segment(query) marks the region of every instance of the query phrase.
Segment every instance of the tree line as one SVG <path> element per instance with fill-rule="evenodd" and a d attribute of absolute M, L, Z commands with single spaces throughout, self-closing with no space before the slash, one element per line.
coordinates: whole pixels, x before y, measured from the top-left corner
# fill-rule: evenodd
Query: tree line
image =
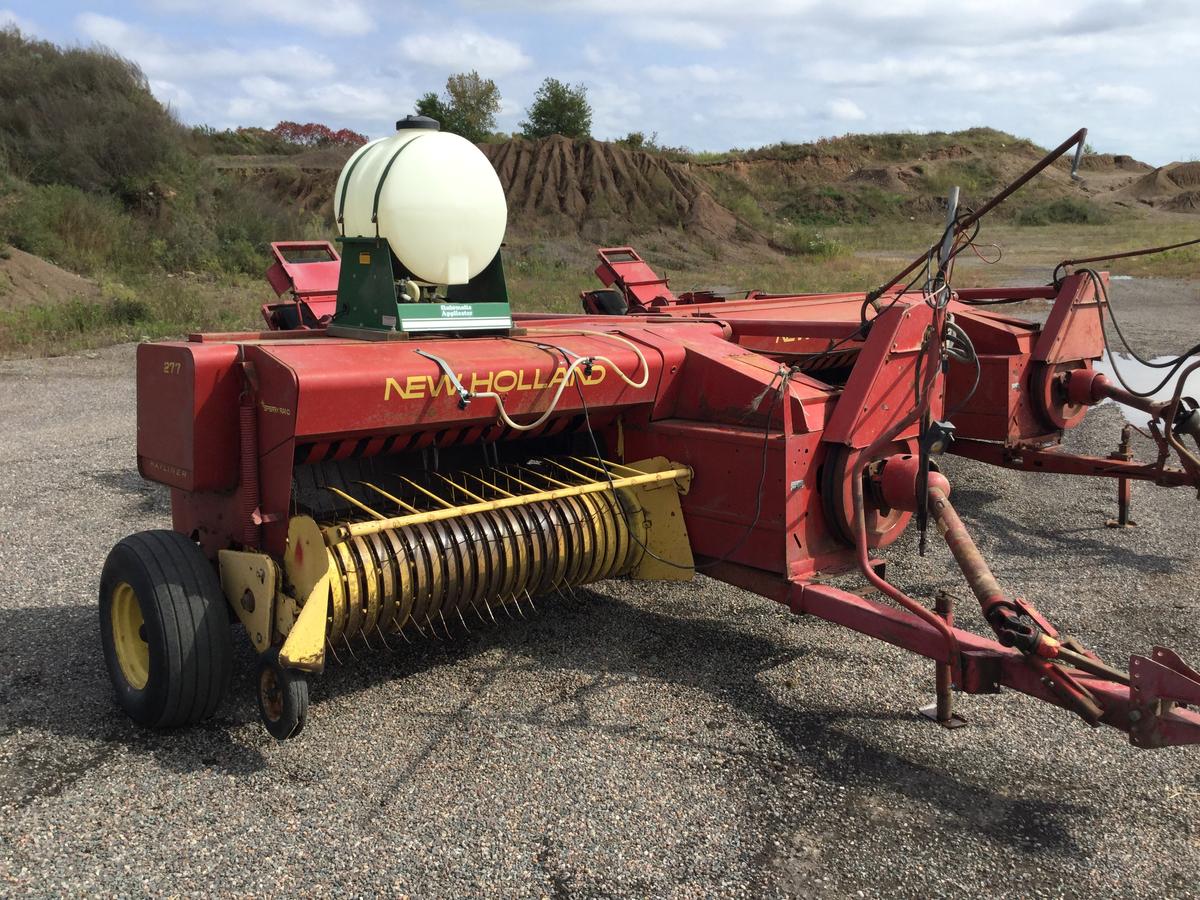
<path fill-rule="evenodd" d="M 442 130 L 458 134 L 475 143 L 482 143 L 497 136 L 495 118 L 501 107 L 501 95 L 495 82 L 472 72 L 450 75 L 443 93 L 427 92 L 417 100 L 415 111 L 440 121 Z M 587 96 L 587 87 L 582 84 L 570 85 L 552 77 L 543 80 L 526 112 L 527 119 L 520 123 L 520 135 L 531 140 L 557 134 L 576 139 L 591 138 L 592 111 Z"/>

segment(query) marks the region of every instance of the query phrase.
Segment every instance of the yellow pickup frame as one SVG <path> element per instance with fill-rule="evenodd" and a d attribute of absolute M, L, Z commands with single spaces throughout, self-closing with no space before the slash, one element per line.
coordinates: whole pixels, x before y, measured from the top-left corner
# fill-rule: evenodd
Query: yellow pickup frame
<path fill-rule="evenodd" d="M 299 613 L 286 631 L 286 637 L 279 656 L 280 663 L 289 667 L 312 672 L 321 672 L 324 668 L 327 622 L 330 594 L 330 575 L 324 535 L 315 521 L 308 516 L 293 516 L 289 522 L 288 545 L 284 561 L 287 578 L 299 606 Z"/>
<path fill-rule="evenodd" d="M 648 552 L 644 553 L 629 575 L 635 580 L 690 581 L 694 575 L 694 561 L 681 509 L 680 496 L 690 491 L 691 475 L 690 468 L 686 476 L 664 481 L 636 482 L 620 490 L 621 494 L 641 508 L 633 515 L 642 517 L 644 529 L 639 536 Z M 657 473 L 679 470 L 679 465 L 663 457 L 653 457 L 619 467 L 630 472 Z"/>

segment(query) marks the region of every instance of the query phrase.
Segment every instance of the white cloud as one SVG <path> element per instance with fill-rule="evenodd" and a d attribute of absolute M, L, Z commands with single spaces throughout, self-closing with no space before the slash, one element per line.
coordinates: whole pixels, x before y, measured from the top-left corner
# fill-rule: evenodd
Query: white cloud
<path fill-rule="evenodd" d="M 1152 103 L 1154 96 L 1150 91 L 1138 86 L 1125 84 L 1120 85 L 1108 84 L 1099 84 L 1091 92 L 1090 98 L 1097 101 L 1137 106 L 1144 106 Z"/>
<path fill-rule="evenodd" d="M 0 10 L 0 30 L 12 27 L 14 27 L 26 35 L 38 35 L 41 31 L 32 21 L 21 16 L 12 10 L 6 8 Z"/>
<path fill-rule="evenodd" d="M 459 32 L 438 34 L 428 33 L 410 35 L 402 39 L 398 46 L 402 56 L 412 62 L 456 71 L 475 70 L 486 76 L 509 74 L 529 67 L 533 62 L 517 44 L 505 39 L 475 31 L 464 30 Z"/>
<path fill-rule="evenodd" d="M 659 42 L 675 44 L 696 49 L 719 49 L 725 46 L 728 29 L 679 18 L 646 19 L 639 16 L 624 24 L 632 38 L 647 42 Z"/>
<path fill-rule="evenodd" d="M 261 18 L 326 34 L 363 35 L 375 28 L 377 24 L 360 0 L 145 0 L 145 5 L 165 12 L 213 15 L 232 22 L 244 22 L 247 17 Z"/>
<path fill-rule="evenodd" d="M 228 79 L 244 75 L 274 75 L 300 80 L 317 80 L 329 78 L 335 74 L 336 68 L 328 58 L 308 48 L 292 45 L 243 50 L 227 46 L 203 47 L 188 43 L 175 44 L 159 36 L 114 18 L 93 13 L 83 13 L 76 18 L 76 27 L 86 38 L 104 45 L 137 63 L 153 82 L 158 78 L 170 80 L 182 77 Z"/>
<path fill-rule="evenodd" d="M 408 96 L 397 106 L 395 95 L 378 85 L 333 83 L 311 86 L 288 85 L 270 78 L 247 78 L 238 83 L 243 93 L 228 101 L 224 113 L 230 121 L 239 124 L 258 124 L 269 126 L 286 117 L 309 119 L 331 118 L 336 122 L 359 121 L 378 124 L 395 120 L 394 109 L 410 109 L 415 99 Z"/>
<path fill-rule="evenodd" d="M 826 104 L 827 113 L 835 120 L 844 122 L 865 120 L 866 114 L 854 101 L 844 98 L 835 98 Z"/>
<path fill-rule="evenodd" d="M 13 28 L 19 30 L 24 35 L 34 35 L 38 34 L 37 26 L 28 19 L 15 13 L 11 10 L 0 10 L 0 30 L 8 28 Z"/>
<path fill-rule="evenodd" d="M 188 90 L 174 82 L 161 79 L 151 79 L 150 84 L 151 92 L 162 102 L 179 111 L 195 110 L 196 106 L 196 100 Z"/>
<path fill-rule="evenodd" d="M 731 77 L 730 73 L 702 64 L 693 64 L 684 66 L 672 66 L 652 65 L 645 69 L 646 76 L 653 81 L 660 83 L 684 83 L 688 82 L 710 84 L 723 82 Z"/>

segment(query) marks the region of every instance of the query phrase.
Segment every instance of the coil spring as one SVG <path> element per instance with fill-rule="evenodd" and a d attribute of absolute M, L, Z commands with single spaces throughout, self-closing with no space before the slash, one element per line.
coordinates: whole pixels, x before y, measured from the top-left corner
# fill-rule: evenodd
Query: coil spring
<path fill-rule="evenodd" d="M 502 508 L 350 538 L 329 548 L 331 572 L 331 598 L 327 637 L 335 645 L 356 637 L 398 631 L 411 621 L 419 630 L 437 620 L 454 621 L 469 612 L 484 620 L 494 617 L 491 608 L 625 574 L 635 565 L 642 549 L 631 537 L 626 510 L 618 494 L 596 492 Z"/>

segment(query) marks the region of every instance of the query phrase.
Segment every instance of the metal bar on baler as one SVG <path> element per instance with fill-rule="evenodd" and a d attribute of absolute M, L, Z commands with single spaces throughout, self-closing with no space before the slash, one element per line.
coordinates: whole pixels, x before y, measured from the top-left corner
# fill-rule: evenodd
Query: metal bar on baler
<path fill-rule="evenodd" d="M 594 482 L 487 501 L 371 521 L 333 525 L 323 529 L 326 543 L 332 546 L 352 538 L 376 534 L 392 529 L 462 517 L 470 514 L 525 505 L 538 502 L 643 485 L 691 478 L 692 470 L 687 466 L 660 471 Z"/>

